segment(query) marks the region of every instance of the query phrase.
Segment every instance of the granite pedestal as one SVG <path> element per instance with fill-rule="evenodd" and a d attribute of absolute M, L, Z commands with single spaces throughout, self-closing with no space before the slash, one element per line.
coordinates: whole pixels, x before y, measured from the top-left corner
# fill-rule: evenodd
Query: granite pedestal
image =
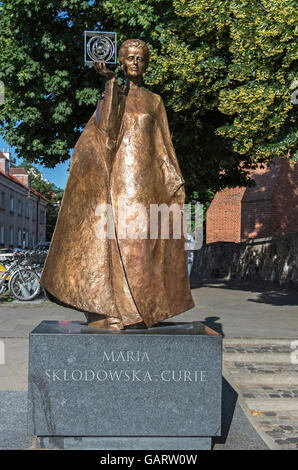
<path fill-rule="evenodd" d="M 44 321 L 29 334 L 28 435 L 37 435 L 39 447 L 54 448 L 109 449 L 169 449 L 210 449 L 212 436 L 219 436 L 221 432 L 222 341 L 222 337 L 200 323 L 175 323 L 165 322 L 147 330 L 124 330 L 117 332 L 101 329 L 96 330 L 81 322 L 66 322 Z"/>

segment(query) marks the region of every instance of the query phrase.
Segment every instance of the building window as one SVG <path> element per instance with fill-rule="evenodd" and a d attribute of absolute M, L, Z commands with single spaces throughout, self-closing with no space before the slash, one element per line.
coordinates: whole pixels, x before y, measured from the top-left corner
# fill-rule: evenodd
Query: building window
<path fill-rule="evenodd" d="M 12 195 L 10 198 L 10 212 L 14 212 L 14 198 Z"/>
<path fill-rule="evenodd" d="M 9 237 L 9 243 L 10 245 L 14 245 L 14 227 L 12 226 L 10 226 Z"/>
<path fill-rule="evenodd" d="M 35 221 L 36 219 L 36 206 L 33 206 L 32 215 L 32 221 Z"/>
<path fill-rule="evenodd" d="M 18 247 L 22 248 L 22 230 L 20 229 L 18 229 L 18 237 L 17 241 Z"/>
<path fill-rule="evenodd" d="M 32 233 L 32 248 L 35 248 L 36 242 L 35 233 Z"/>
<path fill-rule="evenodd" d="M 29 218 L 30 214 L 30 211 L 29 206 L 30 205 L 26 204 L 25 213 L 25 217 L 28 218 Z"/>
<path fill-rule="evenodd" d="M 29 235 L 28 231 L 24 231 L 24 247 L 27 248 L 29 247 Z"/>
<path fill-rule="evenodd" d="M 40 215 L 40 223 L 43 224 L 44 224 L 45 220 L 45 211 L 43 210 L 41 210 Z"/>
<path fill-rule="evenodd" d="M 5 227 L 6 226 L 2 225 L 0 227 L 0 244 L 4 244 L 5 242 L 4 238 L 5 236 Z"/>
<path fill-rule="evenodd" d="M 1 191 L 0 198 L 0 207 L 3 209 L 5 209 L 5 192 L 3 191 Z"/>
<path fill-rule="evenodd" d="M 22 201 L 18 200 L 18 215 L 22 215 L 23 213 L 23 205 Z"/>

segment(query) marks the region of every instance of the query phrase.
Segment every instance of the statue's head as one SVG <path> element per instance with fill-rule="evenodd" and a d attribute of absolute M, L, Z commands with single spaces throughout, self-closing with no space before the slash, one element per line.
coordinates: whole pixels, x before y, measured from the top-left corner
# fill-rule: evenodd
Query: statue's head
<path fill-rule="evenodd" d="M 140 78 L 143 74 L 148 66 L 149 60 L 149 50 L 145 42 L 141 40 L 135 39 L 129 39 L 124 42 L 120 48 L 119 53 L 119 60 L 121 67 L 122 71 L 126 73 L 128 77 L 135 78 Z"/>

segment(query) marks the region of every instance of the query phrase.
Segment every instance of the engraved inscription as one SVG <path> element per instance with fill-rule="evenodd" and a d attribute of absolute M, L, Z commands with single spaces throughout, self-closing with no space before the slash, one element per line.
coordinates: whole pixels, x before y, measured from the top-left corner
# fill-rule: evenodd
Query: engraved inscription
<path fill-rule="evenodd" d="M 103 354 L 102 361 L 105 362 L 105 361 L 112 362 L 142 362 L 147 361 L 145 362 L 150 362 L 149 357 L 147 352 L 143 352 L 143 353 L 139 351 L 133 352 L 135 351 L 127 351 L 113 352 L 115 351 L 108 352 L 104 351 Z"/>
<path fill-rule="evenodd" d="M 207 372 L 202 370 L 196 370 L 192 371 L 188 370 L 164 370 L 157 373 L 148 370 L 124 369 L 117 369 L 113 370 L 99 369 L 98 370 L 88 369 L 83 370 L 77 369 L 72 370 L 66 369 L 47 369 L 45 372 L 46 377 L 53 382 L 72 381 L 76 382 L 81 381 L 89 382 L 94 381 L 102 382 L 106 381 L 117 382 L 150 382 L 154 381 L 169 382 L 198 382 L 202 383 L 207 381 Z"/>
<path fill-rule="evenodd" d="M 148 352 L 134 351 L 104 351 L 99 358 L 103 365 L 97 369 L 47 369 L 45 372 L 47 379 L 54 382 L 63 382 L 67 381 L 78 382 L 107 382 L 141 382 L 145 383 L 158 381 L 167 383 L 170 382 L 186 382 L 203 383 L 207 381 L 207 371 L 203 370 L 187 370 L 183 369 L 177 370 L 173 369 L 155 370 L 133 368 L 129 368 L 130 363 L 151 363 Z M 111 367 L 115 363 L 116 367 L 123 363 L 128 363 L 126 368 L 103 368 L 106 366 Z"/>

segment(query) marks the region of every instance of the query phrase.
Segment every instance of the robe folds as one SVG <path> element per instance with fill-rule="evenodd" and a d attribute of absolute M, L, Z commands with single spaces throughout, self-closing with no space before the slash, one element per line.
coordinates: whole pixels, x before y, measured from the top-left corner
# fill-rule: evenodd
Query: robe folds
<path fill-rule="evenodd" d="M 104 97 L 100 100 L 96 110 L 88 122 L 74 149 L 67 183 L 52 240 L 41 278 L 41 284 L 54 302 L 82 311 L 120 318 L 124 326 L 144 322 L 147 327 L 194 307 L 189 284 L 185 237 L 174 238 L 171 223 L 168 238 L 160 236 L 160 226 L 156 237 L 150 238 L 150 205 L 172 204 L 179 203 L 179 209 L 183 210 L 183 187 L 184 183 L 172 143 L 165 109 L 161 97 L 141 87 L 131 87 L 127 97 L 119 88 L 115 79 L 111 79 L 106 82 Z M 125 221 L 132 222 L 131 227 L 139 227 L 137 236 L 125 236 L 119 221 L 123 203 L 127 209 Z M 102 236 L 103 219 L 110 216 L 115 230 L 107 236 Z M 141 207 L 147 211 L 147 217 L 140 218 L 137 208 Z"/>

